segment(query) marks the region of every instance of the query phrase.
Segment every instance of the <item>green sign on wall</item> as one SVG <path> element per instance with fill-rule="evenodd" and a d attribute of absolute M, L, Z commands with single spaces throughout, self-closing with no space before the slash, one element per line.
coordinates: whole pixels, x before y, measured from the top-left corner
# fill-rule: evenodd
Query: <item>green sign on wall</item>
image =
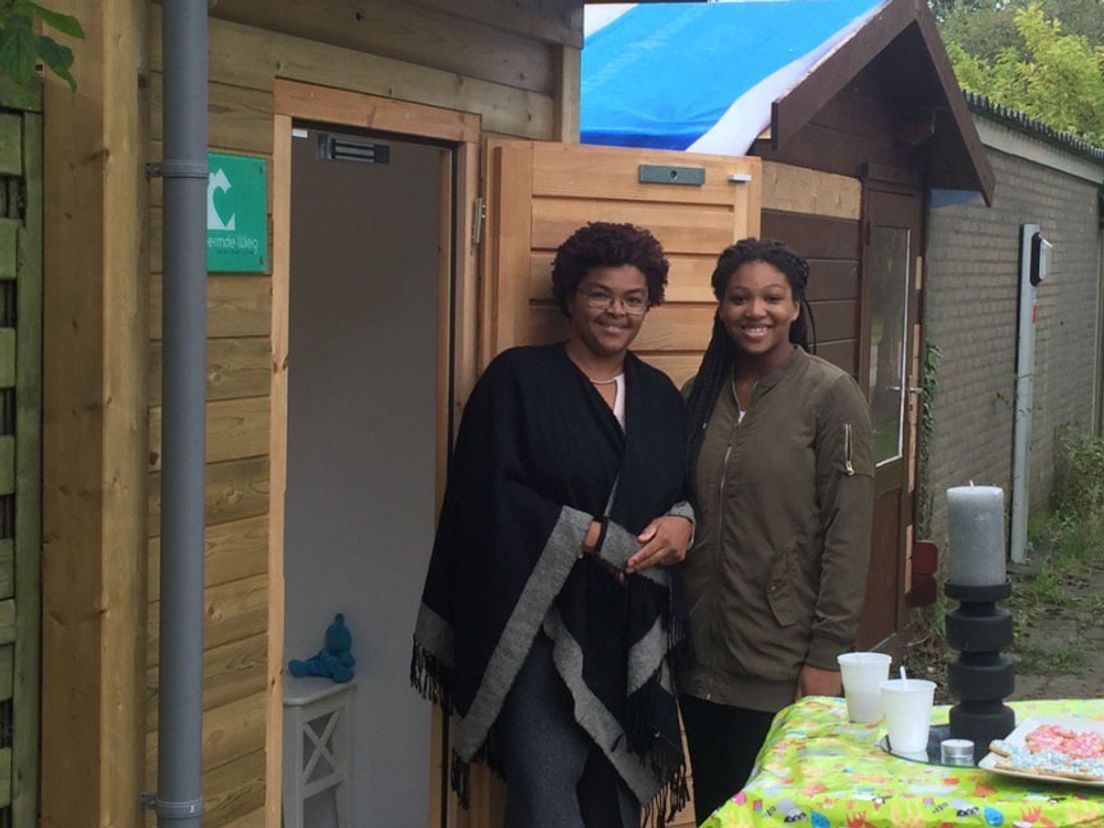
<path fill-rule="evenodd" d="M 207 220 L 207 267 L 208 271 L 235 272 L 268 272 L 267 205 L 267 187 L 266 160 L 261 158 L 213 153 L 208 153 Z"/>

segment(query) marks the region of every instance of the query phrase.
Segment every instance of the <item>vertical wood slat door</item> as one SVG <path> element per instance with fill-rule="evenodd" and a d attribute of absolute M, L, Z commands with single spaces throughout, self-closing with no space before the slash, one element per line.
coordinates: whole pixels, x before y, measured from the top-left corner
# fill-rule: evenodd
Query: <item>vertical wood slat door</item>
<path fill-rule="evenodd" d="M 665 304 L 651 310 L 632 348 L 639 356 L 668 373 L 679 386 L 696 371 L 709 340 L 715 304 L 709 281 L 718 254 L 735 240 L 759 234 L 761 195 L 761 163 L 758 158 L 703 155 L 669 151 L 521 141 L 494 140 L 487 142 L 483 170 L 488 215 L 482 242 L 483 290 L 481 341 L 481 365 L 512 345 L 554 342 L 566 336 L 566 323 L 551 295 L 550 278 L 554 251 L 574 230 L 590 221 L 630 222 L 648 228 L 661 243 L 671 264 Z M 643 165 L 665 176 L 667 183 L 643 183 L 640 179 Z M 673 183 L 669 168 L 677 168 L 676 180 L 704 173 L 702 184 Z"/>

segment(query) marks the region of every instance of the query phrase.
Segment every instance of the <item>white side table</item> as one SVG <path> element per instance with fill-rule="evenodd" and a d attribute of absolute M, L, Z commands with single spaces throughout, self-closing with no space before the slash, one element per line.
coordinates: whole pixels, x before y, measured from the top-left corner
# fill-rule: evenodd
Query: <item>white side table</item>
<path fill-rule="evenodd" d="M 282 787 L 284 828 L 304 828 L 304 801 L 313 795 L 334 788 L 338 828 L 350 828 L 353 824 L 351 809 L 350 769 L 349 765 L 352 705 L 355 680 L 342 684 L 335 683 L 328 678 L 284 676 L 283 701 L 283 761 Z"/>

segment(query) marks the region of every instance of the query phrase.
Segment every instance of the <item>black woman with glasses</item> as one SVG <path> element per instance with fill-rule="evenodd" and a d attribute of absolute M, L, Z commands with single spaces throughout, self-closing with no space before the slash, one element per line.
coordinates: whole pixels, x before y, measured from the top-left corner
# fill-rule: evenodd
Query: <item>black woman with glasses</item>
<path fill-rule="evenodd" d="M 686 616 L 671 566 L 684 558 L 694 529 L 684 490 L 685 422 L 682 398 L 667 377 L 628 351 L 650 308 L 663 300 L 669 265 L 658 242 L 647 230 L 632 225 L 594 222 L 578 230 L 557 249 L 552 275 L 553 293 L 568 322 L 568 341 L 556 345 L 513 348 L 494 359 L 478 382 L 463 414 L 414 638 L 412 681 L 417 689 L 452 715 L 452 782 L 464 802 L 470 762 L 483 758 L 507 779 L 506 828 L 636 828 L 644 811 L 657 827 L 671 818 L 688 797 L 670 660 L 685 641 Z"/>

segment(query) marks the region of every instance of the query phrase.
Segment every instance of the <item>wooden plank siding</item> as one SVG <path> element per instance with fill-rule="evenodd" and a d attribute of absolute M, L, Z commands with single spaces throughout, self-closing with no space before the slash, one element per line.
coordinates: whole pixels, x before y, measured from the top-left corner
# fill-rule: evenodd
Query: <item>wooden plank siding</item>
<path fill-rule="evenodd" d="M 433 53 L 423 55 L 418 63 L 332 45 L 289 34 L 212 17 L 209 28 L 210 80 L 248 90 L 271 91 L 273 80 L 277 77 L 481 114 L 486 130 L 522 137 L 549 139 L 554 131 L 554 88 L 536 91 L 477 78 L 473 66 L 467 74 L 433 68 Z M 160 16 L 154 8 L 151 60 L 156 71 L 161 69 Z M 217 135 L 219 113 L 212 110 L 210 126 L 213 135 Z M 555 55 L 549 50 L 550 65 Z"/>
<path fill-rule="evenodd" d="M 817 354 L 853 374 L 859 372 L 860 308 L 862 293 L 860 261 L 861 249 L 862 182 L 857 178 L 776 161 L 763 161 L 763 235 L 787 243 L 805 257 L 809 264 L 808 298 L 816 325 Z M 841 167 L 858 169 L 858 162 Z M 836 118 L 829 112 L 826 118 Z"/>
<path fill-rule="evenodd" d="M 207 379 L 206 388 L 208 401 L 224 400 L 268 395 L 269 387 L 269 340 L 263 336 L 244 336 L 239 337 L 209 338 L 207 352 Z M 161 400 L 161 341 L 151 341 L 149 348 L 148 377 L 151 405 L 159 405 Z"/>
<path fill-rule="evenodd" d="M 148 345 L 147 186 L 142 163 L 147 160 L 149 117 L 147 86 L 149 34 L 147 0 L 96 3 L 85 0 L 58 0 L 51 9 L 78 17 L 87 37 L 72 42 L 77 95 L 56 75 L 43 78 L 44 248 L 42 503 L 42 643 L 41 788 L 25 792 L 31 825 L 39 815 L 42 826 L 103 825 L 131 828 L 142 822 L 138 793 L 143 789 L 143 711 L 145 599 L 146 407 L 144 362 Z"/>
<path fill-rule="evenodd" d="M 907 138 L 901 123 L 901 113 L 885 95 L 885 67 L 873 60 L 810 118 L 808 122 L 780 147 L 773 147 L 769 138 L 756 141 L 754 152 L 766 161 L 774 161 L 855 179 L 863 175 L 865 163 L 901 171 L 911 171 L 915 175 L 924 168 L 922 151 Z"/>
<path fill-rule="evenodd" d="M 256 0 L 224 0 L 213 10 L 209 28 L 209 146 L 214 151 L 260 156 L 268 160 L 268 205 L 270 229 L 273 209 L 274 83 L 279 78 L 413 102 L 482 115 L 485 131 L 547 141 L 576 129 L 578 49 L 581 44 L 581 5 L 571 0 L 524 2 L 482 0 L 462 4 L 373 0 L 353 7 L 337 0 L 273 4 Z M 281 757 L 266 755 L 265 717 L 279 714 L 266 706 L 266 689 L 281 666 L 267 663 L 279 654 L 278 599 L 269 589 L 269 490 L 272 429 L 280 429 L 271 412 L 273 283 L 268 274 L 218 274 L 208 277 L 206 568 L 204 684 L 204 825 L 242 828 L 279 825 L 278 809 L 265 812 L 265 787 L 275 785 Z M 162 187 L 154 180 L 149 191 L 149 337 L 144 375 L 149 387 L 148 584 L 144 725 L 147 786 L 156 776 L 159 578 L 161 317 Z M 148 158 L 162 158 L 161 9 L 151 5 Z M 402 124 L 363 124 L 402 133 Z M 285 244 L 270 232 L 270 245 Z"/>
<path fill-rule="evenodd" d="M 507 86 L 548 94 L 553 87 L 552 44 L 500 29 L 491 23 L 463 19 L 401 0 L 376 0 L 370 3 L 352 4 L 330 0 L 273 4 L 268 0 L 221 0 L 212 13 L 218 18 L 310 40 L 317 41 Z"/>

